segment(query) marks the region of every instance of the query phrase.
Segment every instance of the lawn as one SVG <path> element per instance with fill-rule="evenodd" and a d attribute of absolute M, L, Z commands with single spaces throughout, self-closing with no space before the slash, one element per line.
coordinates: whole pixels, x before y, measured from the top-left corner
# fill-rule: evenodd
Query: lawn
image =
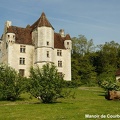
<path fill-rule="evenodd" d="M 113 120 L 118 120 L 118 118 L 120 115 L 120 101 L 109 101 L 104 98 L 104 92 L 101 88 L 97 87 L 81 87 L 76 89 L 72 89 L 70 90 L 74 93 L 75 92 L 74 98 L 73 98 L 59 99 L 57 103 L 49 104 L 44 104 L 40 102 L 36 99 L 29 99 L 29 96 L 25 94 L 21 95 L 22 99 L 15 102 L 0 101 L 0 120 L 86 120 L 90 119 L 91 120 L 90 118 L 84 118 L 86 117 L 90 117 L 86 115 L 95 115 L 91 117 L 97 117 L 99 117 L 92 120 L 97 120 L 101 119 L 106 120 L 113 119 L 107 117 L 114 117 L 115 115 L 119 115 L 118 117 Z M 106 118 L 101 118 L 104 117 Z"/>

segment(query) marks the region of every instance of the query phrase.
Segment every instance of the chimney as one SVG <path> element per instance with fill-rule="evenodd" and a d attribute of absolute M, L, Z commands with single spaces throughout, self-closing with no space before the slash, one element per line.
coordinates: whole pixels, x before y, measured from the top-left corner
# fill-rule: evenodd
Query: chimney
<path fill-rule="evenodd" d="M 60 29 L 59 32 L 61 36 L 61 37 L 65 37 L 64 29 Z"/>

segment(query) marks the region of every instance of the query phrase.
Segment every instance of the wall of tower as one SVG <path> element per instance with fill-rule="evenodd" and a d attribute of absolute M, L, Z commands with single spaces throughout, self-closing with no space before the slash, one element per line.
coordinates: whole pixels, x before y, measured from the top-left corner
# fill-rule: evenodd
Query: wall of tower
<path fill-rule="evenodd" d="M 39 27 L 38 30 L 38 47 L 49 47 L 54 48 L 54 31 L 51 27 L 47 27 L 43 26 L 44 27 Z M 47 45 L 47 41 L 48 43 L 50 45 Z"/>
<path fill-rule="evenodd" d="M 7 33 L 6 36 L 6 42 L 9 43 L 14 43 L 15 41 L 15 33 Z"/>
<path fill-rule="evenodd" d="M 1 55 L 1 62 L 7 64 L 9 63 L 9 54 L 10 50 L 9 52 L 9 47 L 13 45 L 15 42 L 15 34 L 13 33 L 5 33 L 7 34 L 3 34 L 2 40 L 2 44 Z M 7 26 L 9 25 L 7 24 L 6 24 Z M 13 51 L 12 50 L 12 52 L 13 52 Z"/>
<path fill-rule="evenodd" d="M 64 67 L 63 72 L 65 75 L 64 79 L 69 81 L 70 79 L 71 81 L 71 50 L 65 50 L 63 54 L 64 58 L 64 64 L 63 69 Z"/>
<path fill-rule="evenodd" d="M 41 47 L 43 48 L 37 48 L 36 52 L 37 50 L 37 58 L 36 62 L 46 62 L 44 61 L 48 62 L 52 62 L 53 50 L 54 49 L 43 47 L 45 48 Z"/>
<path fill-rule="evenodd" d="M 7 64 L 8 62 L 8 51 L 7 47 L 8 49 L 8 44 L 6 40 L 6 34 L 4 34 L 2 35 L 1 46 L 1 52 L 0 63 L 4 63 Z"/>
<path fill-rule="evenodd" d="M 68 49 L 72 50 L 72 41 L 70 40 L 65 40 L 64 43 L 65 48 Z"/>
<path fill-rule="evenodd" d="M 48 27 L 39 27 L 34 31 L 33 32 L 33 37 L 35 45 L 35 63 L 43 64 L 41 63 L 43 62 L 52 62 L 52 57 L 54 45 L 54 30 L 52 28 Z"/>

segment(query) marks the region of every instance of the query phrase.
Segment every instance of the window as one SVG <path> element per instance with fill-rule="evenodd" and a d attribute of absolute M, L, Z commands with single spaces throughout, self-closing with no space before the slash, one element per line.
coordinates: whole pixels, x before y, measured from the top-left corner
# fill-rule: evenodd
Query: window
<path fill-rule="evenodd" d="M 62 50 L 57 50 L 57 56 L 62 56 Z"/>
<path fill-rule="evenodd" d="M 21 65 L 25 65 L 25 58 L 20 58 L 19 63 Z"/>
<path fill-rule="evenodd" d="M 62 67 L 62 61 L 58 61 L 58 67 Z"/>
<path fill-rule="evenodd" d="M 25 70 L 23 69 L 19 69 L 19 75 L 24 76 Z"/>
<path fill-rule="evenodd" d="M 49 51 L 47 51 L 47 57 L 49 57 Z"/>
<path fill-rule="evenodd" d="M 69 42 L 67 42 L 67 45 L 69 45 Z"/>
<path fill-rule="evenodd" d="M 25 53 L 26 47 L 27 46 L 21 45 L 20 46 L 20 53 Z"/>
<path fill-rule="evenodd" d="M 49 42 L 47 40 L 47 46 L 49 46 Z"/>

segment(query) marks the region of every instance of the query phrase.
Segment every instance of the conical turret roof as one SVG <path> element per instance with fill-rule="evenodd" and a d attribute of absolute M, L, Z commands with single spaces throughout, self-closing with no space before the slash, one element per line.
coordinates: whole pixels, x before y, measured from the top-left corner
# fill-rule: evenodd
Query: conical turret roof
<path fill-rule="evenodd" d="M 48 20 L 44 12 L 43 12 L 38 20 L 32 25 L 31 26 L 32 29 L 34 29 L 38 27 L 46 26 L 47 27 L 52 27 L 50 28 L 55 29 L 53 27 Z"/>

